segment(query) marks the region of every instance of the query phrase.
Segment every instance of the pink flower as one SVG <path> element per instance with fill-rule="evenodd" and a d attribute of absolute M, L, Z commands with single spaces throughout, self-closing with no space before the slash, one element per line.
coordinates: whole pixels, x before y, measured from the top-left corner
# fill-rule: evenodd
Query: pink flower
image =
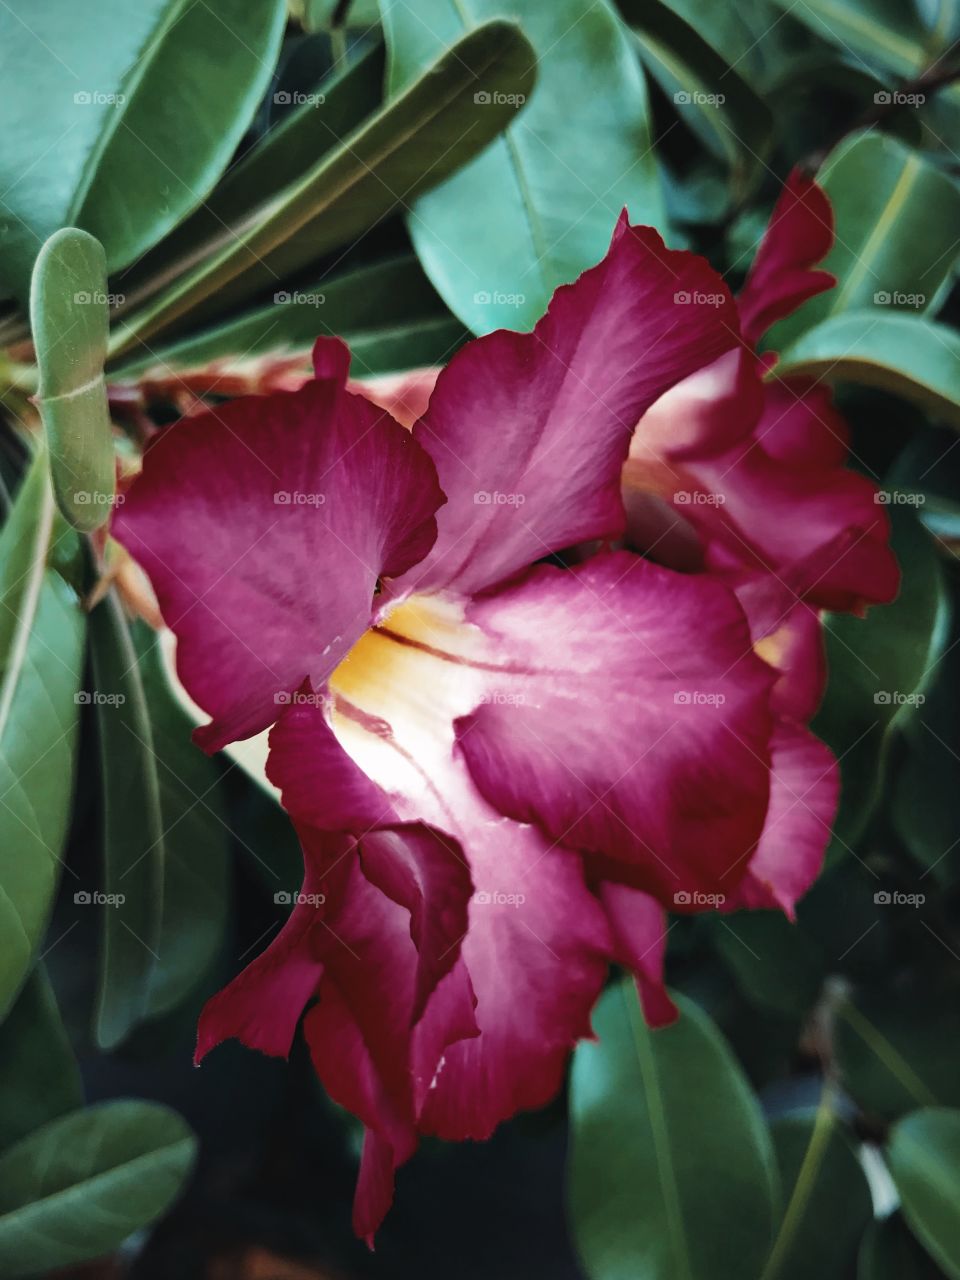
<path fill-rule="evenodd" d="M 305 864 L 303 894 L 273 944 L 204 1009 L 197 1058 L 230 1035 L 269 1054 L 286 1055 L 301 1017 L 315 1067 L 331 1096 L 361 1118 L 367 1130 L 355 1205 L 355 1229 L 370 1239 L 391 1202 L 395 1168 L 411 1156 L 420 1134 L 483 1139 L 518 1109 L 543 1105 L 559 1089 L 570 1048 L 583 1035 L 612 959 L 635 971 L 650 1020 L 667 1021 L 675 1012 L 663 988 L 664 912 L 792 904 L 817 874 L 836 801 L 834 762 L 781 691 L 779 673 L 758 655 L 750 623 L 776 606 L 722 572 L 686 573 L 609 545 L 626 531 L 621 477 L 635 425 L 669 392 L 717 362 L 743 359 L 735 302 L 703 259 L 666 249 L 654 231 L 619 223 L 606 259 L 558 292 L 533 334 L 499 331 L 465 346 L 442 373 L 412 431 L 347 384 L 348 350 L 334 339 L 316 342 L 315 379 L 294 391 L 238 399 L 159 434 L 113 530 L 150 575 L 165 621 L 177 636 L 177 666 L 185 688 L 212 719 L 196 735 L 208 751 L 272 726 L 268 772 L 300 834 Z M 406 398 L 390 385 L 370 392 L 405 414 L 427 401 L 429 376 Z M 557 554 L 587 542 L 600 548 L 573 567 L 561 568 Z M 684 304 L 682 298 L 713 294 L 710 307 Z"/>

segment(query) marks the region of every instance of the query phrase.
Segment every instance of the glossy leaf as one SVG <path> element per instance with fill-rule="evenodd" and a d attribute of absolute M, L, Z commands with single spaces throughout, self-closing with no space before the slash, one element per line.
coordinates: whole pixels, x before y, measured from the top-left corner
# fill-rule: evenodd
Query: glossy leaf
<path fill-rule="evenodd" d="M 604 256 L 618 215 L 626 205 L 634 221 L 663 226 L 663 203 L 653 154 L 645 82 L 627 34 L 607 0 L 554 0 L 549 4 L 520 5 L 521 23 L 535 50 L 538 82 L 529 103 L 511 111 L 504 135 L 455 176 L 415 203 L 407 224 L 425 270 L 452 311 L 474 332 L 483 333 L 499 327 L 530 328 L 543 312 L 556 286 L 571 280 Z M 517 12 L 506 0 L 473 0 L 455 5 L 446 0 L 422 0 L 414 7 L 401 0 L 385 0 L 381 8 L 389 59 L 389 83 L 393 94 L 410 83 L 440 50 L 485 20 Z M 480 113 L 495 110 L 498 86 L 481 76 L 476 85 Z"/>
<path fill-rule="evenodd" d="M 69 818 L 77 741 L 78 707 L 76 700 L 83 666 L 84 622 L 77 596 L 57 572 L 48 567 L 54 546 L 54 509 L 45 455 L 40 453 L 23 483 L 0 537 L 0 878 L 0 1016 L 10 1007 L 45 929 L 59 877 Z M 70 544 L 77 535 L 64 528 L 63 540 Z"/>
<path fill-rule="evenodd" d="M 784 1192 L 785 1209 L 776 1242 L 762 1280 L 808 1280 L 813 1275 L 819 1280 L 846 1280 L 855 1261 L 861 1236 L 872 1215 L 872 1199 L 864 1173 L 828 1102 L 823 1105 L 816 1117 L 801 1115 L 783 1117 L 772 1124 L 771 1130 Z"/>
<path fill-rule="evenodd" d="M 818 36 L 857 58 L 868 66 L 877 63 L 900 76 L 913 76 L 920 72 L 930 60 L 925 35 L 913 5 L 894 0 L 804 0 L 799 4 L 784 0 L 773 1 L 805 24 Z"/>
<path fill-rule="evenodd" d="M 113 1251 L 128 1235 L 158 1218 L 180 1192 L 195 1156 L 195 1141 L 185 1121 L 167 1108 L 141 1101 L 116 1101 L 103 1103 L 56 1119 L 0 1155 L 0 1272 L 11 1280 L 70 1265 Z"/>
<path fill-rule="evenodd" d="M 164 886 L 165 836 L 150 718 L 135 650 L 119 599 L 111 592 L 90 614 L 91 671 L 94 687 L 85 695 L 95 706 L 101 760 L 103 847 L 100 981 L 94 1033 L 101 1048 L 112 1049 L 146 1016 L 159 945 Z"/>
<path fill-rule="evenodd" d="M 811 328 L 785 350 L 777 370 L 780 375 L 812 376 L 832 383 L 850 381 L 891 391 L 918 404 L 932 414 L 960 428 L 960 338 L 952 328 L 918 317 L 858 310 L 832 317 Z"/>
<path fill-rule="evenodd" d="M 679 116 L 713 154 L 727 162 L 731 169 L 734 189 L 742 194 L 750 178 L 758 172 L 771 144 L 772 118 L 766 104 L 697 31 L 660 0 L 619 0 L 619 10 L 636 34 L 641 58 L 650 74 L 674 103 Z"/>
<path fill-rule="evenodd" d="M 891 1133 L 887 1149 L 888 1164 L 901 1199 L 904 1217 L 919 1240 L 952 1280 L 960 1278 L 960 1111 L 943 1108 L 927 1108 L 913 1113 L 898 1121 Z"/>
<path fill-rule="evenodd" d="M 890 605 L 872 608 L 864 619 L 838 614 L 827 615 L 825 634 L 829 676 L 826 695 L 813 727 L 839 757 L 842 783 L 840 811 L 835 826 L 835 839 L 840 846 L 854 845 L 867 824 L 882 789 L 884 755 L 891 727 L 905 722 L 915 711 L 918 699 L 944 646 L 948 630 L 948 610 L 942 573 L 930 537 L 906 506 L 892 505 L 893 545 L 901 567 L 902 579 L 899 597 Z"/>
<path fill-rule="evenodd" d="M 894 138 L 874 131 L 856 135 L 833 152 L 816 177 L 834 205 L 836 243 L 821 265 L 837 277 L 837 287 L 810 300 L 772 331 L 770 345 L 778 349 L 827 317 L 860 308 L 873 309 L 878 320 L 899 309 L 915 315 L 930 307 L 957 259 L 956 226 L 960 216 L 960 187 L 933 165 Z"/>
<path fill-rule="evenodd" d="M 82 226 L 105 244 L 110 271 L 122 267 L 153 244 L 206 196 L 231 157 L 271 76 L 286 15 L 283 0 L 219 0 L 215 6 L 183 0 L 106 0 L 92 8 L 63 0 L 36 0 L 19 15 L 9 6 L 0 7 L 0 46 L 5 90 L 0 118 L 5 143 L 0 168 L 4 202 L 0 212 L 0 276 L 24 301 L 34 258 L 42 240 L 64 225 Z"/>
<path fill-rule="evenodd" d="M 79 1069 L 66 1034 L 54 994 L 43 967 L 39 965 L 27 979 L 12 1010 L 0 1028 L 0 1151 L 48 1122 L 80 1106 L 82 1102 L 82 1088 Z"/>
<path fill-rule="evenodd" d="M 599 1042 L 582 1042 L 575 1052 L 571 1088 L 570 1206 L 574 1237 L 591 1280 L 725 1280 L 758 1274 L 769 1246 L 778 1188 L 769 1137 L 756 1100 L 730 1050 L 706 1014 L 691 1002 L 680 997 L 681 1019 L 669 1028 L 652 1032 L 644 1023 L 633 985 L 623 982 L 605 992 L 593 1017 Z"/>
<path fill-rule="evenodd" d="M 51 474 L 59 507 L 71 524 L 88 533 L 100 527 L 109 518 L 115 490 L 115 460 L 103 369 L 108 339 L 108 319 L 106 265 L 103 248 L 95 238 L 74 227 L 55 233 L 44 245 L 36 261 L 31 288 L 31 322 L 40 377 L 39 404 L 49 446 Z"/>
<path fill-rule="evenodd" d="M 229 899 L 229 831 L 220 785 L 222 769 L 191 742 L 193 723 L 176 701 L 169 687 L 156 636 L 145 624 L 138 624 L 132 635 L 138 656 L 138 670 L 149 715 L 152 753 L 157 776 L 163 832 L 164 862 L 163 908 L 148 1011 L 151 1018 L 175 1008 L 202 980 L 222 946 Z"/>
<path fill-rule="evenodd" d="M 353 376 L 367 376 L 446 362 L 467 335 L 463 328 L 446 310 L 412 255 L 360 268 L 300 289 L 280 292 L 279 300 L 211 329 L 157 350 L 144 358 L 121 366 L 110 380 L 124 383 L 154 369 L 164 374 L 240 355 L 241 359 L 271 353 L 282 354 L 300 350 L 305 353 L 305 368 L 309 368 L 309 352 L 317 335 L 341 336 L 351 346 Z"/>
<path fill-rule="evenodd" d="M 224 176 L 206 201 L 145 257 L 122 276 L 117 285 L 124 293 L 124 304 L 119 310 L 119 315 L 153 294 L 165 283 L 197 263 L 199 259 L 236 240 L 266 201 L 297 181 L 377 109 L 381 102 L 384 59 L 383 46 L 378 44 L 341 72 L 330 77 L 298 104 L 290 91 L 280 90 L 274 93 L 275 105 L 282 118 Z"/>
<path fill-rule="evenodd" d="M 442 55 L 405 92 L 384 107 L 262 209 L 254 223 L 214 255 L 191 270 L 119 327 L 112 354 L 116 355 L 166 327 L 188 312 L 196 321 L 248 297 L 363 232 L 473 157 L 503 126 L 515 108 L 499 102 L 481 109 L 474 100 L 477 84 L 490 85 L 501 96 L 529 92 L 533 77 L 531 49 L 514 25 L 497 21 L 477 29 Z"/>

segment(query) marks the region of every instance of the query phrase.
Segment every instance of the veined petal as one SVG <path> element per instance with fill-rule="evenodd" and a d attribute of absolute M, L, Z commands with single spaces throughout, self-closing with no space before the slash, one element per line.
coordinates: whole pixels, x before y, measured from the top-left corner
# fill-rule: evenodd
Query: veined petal
<path fill-rule="evenodd" d="M 519 821 L 538 824 L 553 840 L 629 864 L 641 886 L 667 906 L 694 892 L 717 892 L 736 865 L 743 871 L 763 827 L 768 799 L 769 693 L 773 674 L 754 654 L 746 620 L 732 593 L 716 580 L 677 574 L 626 553 L 598 555 L 581 568 L 567 573 L 544 565 L 493 597 L 475 600 L 469 615 L 510 662 L 510 669 L 490 678 L 480 706 L 457 721 L 458 742 L 479 789 L 496 808 Z"/>
<path fill-rule="evenodd" d="M 828 253 L 834 242 L 834 223 L 832 207 L 826 195 L 811 178 L 794 168 L 775 207 L 738 301 L 743 334 L 748 343 L 756 343 L 775 321 L 793 312 L 802 302 L 832 287 L 837 282 L 829 272 L 813 269 Z"/>
<path fill-rule="evenodd" d="M 746 876 L 726 899 L 725 908 L 779 908 L 793 919 L 795 903 L 804 895 L 819 874 L 836 812 L 839 793 L 839 771 L 830 749 L 805 728 L 783 720 L 777 726 L 772 738 L 771 801 L 765 829 Z"/>
<path fill-rule="evenodd" d="M 656 232 L 620 221 L 606 258 L 572 284 L 557 289 L 547 313 L 530 334 L 501 330 L 466 344 L 440 374 L 426 413 L 414 428 L 414 437 L 434 459 L 449 504 L 438 517 L 439 537 L 430 555 L 402 581 L 403 588 L 420 590 L 451 587 L 466 595 L 500 582 L 547 554 L 578 542 L 622 532 L 624 518 L 618 480 L 634 426 L 648 407 L 672 386 L 738 343 L 735 307 L 724 283 L 700 257 L 666 249 Z"/>
<path fill-rule="evenodd" d="M 342 342 L 321 339 L 317 345 L 318 378 L 296 391 L 240 399 L 164 430 L 147 453 L 143 471 L 116 516 L 113 533 L 145 568 L 156 591 L 163 617 L 178 639 L 177 668 L 186 690 L 214 719 L 197 734 L 208 751 L 263 729 L 277 717 L 276 694 L 295 690 L 307 675 L 319 686 L 369 624 L 378 577 L 400 575 L 427 553 L 435 537 L 434 513 L 443 500 L 431 461 L 406 431 L 365 398 L 345 391 L 348 353 Z"/>
<path fill-rule="evenodd" d="M 483 1137 L 520 1108 L 543 1105 L 558 1089 L 569 1050 L 589 1028 L 589 1013 L 606 975 L 611 940 L 602 911 L 586 885 L 579 855 L 550 841 L 537 827 L 512 822 L 482 799 L 456 747 L 453 720 L 473 707 L 489 679 L 482 631 L 464 620 L 462 606 L 452 600 L 416 599 L 399 606 L 358 644 L 331 680 L 333 731 L 353 760 L 389 797 L 399 817 L 448 832 L 463 852 L 475 887 L 458 961 L 439 983 L 415 1029 L 415 1053 L 428 1037 L 434 1046 L 445 1000 L 452 1000 L 456 984 L 467 981 L 476 1001 L 474 1016 L 480 1035 L 448 1044 L 418 1105 L 419 1129 L 452 1138 Z"/>
<path fill-rule="evenodd" d="M 614 960 L 634 973 L 645 1019 L 653 1027 L 668 1025 L 676 1019 L 678 1012 L 664 985 L 663 971 L 668 929 L 664 909 L 655 899 L 630 886 L 603 880 L 596 890 L 607 915 L 614 943 Z"/>

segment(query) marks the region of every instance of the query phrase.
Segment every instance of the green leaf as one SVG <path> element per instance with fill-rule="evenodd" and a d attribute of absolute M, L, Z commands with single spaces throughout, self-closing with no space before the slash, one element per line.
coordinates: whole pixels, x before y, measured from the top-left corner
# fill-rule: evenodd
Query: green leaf
<path fill-rule="evenodd" d="M 571 280 L 604 256 L 620 211 L 627 205 L 634 221 L 662 226 L 663 204 L 653 153 L 645 82 L 627 34 L 607 0 L 554 0 L 548 5 L 522 5 L 522 26 L 536 53 L 537 85 L 529 102 L 513 115 L 502 137 L 455 176 L 415 203 L 407 225 L 424 268 L 452 311 L 474 332 L 483 333 L 499 327 L 530 328 L 543 312 L 556 286 Z M 382 7 L 392 93 L 407 85 L 442 48 L 487 18 L 510 15 L 517 7 L 502 0 L 422 0 L 414 7 L 401 0 L 384 0 Z M 481 96 L 478 114 L 495 110 L 497 84 L 481 76 L 475 86 Z"/>
<path fill-rule="evenodd" d="M 914 1112 L 897 1122 L 892 1131 L 887 1150 L 889 1168 L 900 1196 L 903 1214 L 916 1236 L 952 1280 L 960 1279 L 960 1111 L 943 1108 L 929 1108 Z"/>
<path fill-rule="evenodd" d="M 872 1215 L 872 1199 L 865 1175 L 845 1135 L 838 1129 L 830 1101 L 826 1099 L 815 1116 L 786 1116 L 772 1123 L 772 1135 L 787 1205 L 775 1245 L 761 1280 L 840 1280 L 846 1280 L 854 1264 L 861 1236 Z"/>
<path fill-rule="evenodd" d="M 653 1032 L 645 1025 L 632 984 L 623 981 L 604 993 L 593 1018 L 599 1042 L 582 1042 L 575 1052 L 571 1086 L 570 1204 L 573 1233 L 591 1280 L 739 1280 L 758 1273 L 770 1245 L 778 1182 L 770 1142 L 757 1101 L 727 1045 L 705 1013 L 680 997 L 681 1019 L 673 1026 Z"/>
<path fill-rule="evenodd" d="M 103 863 L 103 893 L 100 977 L 94 1032 L 99 1047 L 114 1049 L 147 1014 L 151 984 L 159 946 L 164 884 L 164 828 L 149 714 L 136 654 L 122 607 L 112 591 L 90 615 L 91 670 L 95 687 L 84 698 L 95 705 L 102 777 Z"/>
<path fill-rule="evenodd" d="M 49 445 L 51 473 L 59 508 L 74 527 L 90 533 L 108 520 L 115 491 L 115 466 L 112 434 L 103 369 L 108 340 L 108 319 L 106 265 L 102 244 L 82 230 L 70 227 L 54 234 L 42 247 L 34 269 L 31 290 L 31 322 L 40 376 L 39 405 Z"/>
<path fill-rule="evenodd" d="M 778 376 L 809 376 L 832 383 L 849 381 L 890 391 L 914 402 L 938 418 L 960 428 L 960 338 L 952 328 L 916 316 L 858 310 L 829 318 L 806 332 L 785 350 L 777 369 Z"/>
<path fill-rule="evenodd" d="M 875 1221 L 869 1225 L 863 1239 L 858 1259 L 857 1280 L 942 1280 L 943 1274 L 906 1228 L 901 1215 L 896 1212 L 883 1220 Z"/>
<path fill-rule="evenodd" d="M 45 929 L 58 880 L 69 818 L 77 741 L 78 709 L 76 701 L 83 665 L 84 619 L 75 593 L 49 564 L 53 551 L 54 509 L 45 455 L 41 453 L 34 462 L 0 536 L 0 935 L 4 940 L 0 958 L 0 1016 L 10 1007 Z M 63 539 L 71 544 L 77 535 L 65 529 Z"/>
<path fill-rule="evenodd" d="M 143 0 L 139 3 L 116 2 L 91 8 L 63 0 L 34 0 L 21 17 L 9 6 L 0 7 L 0 47 L 3 51 L 5 85 L 0 120 L 5 143 L 0 164 L 0 188 L 5 192 L 0 217 L 0 275 L 24 301 L 37 248 L 46 237 L 64 225 L 80 225 L 104 243 L 111 272 L 125 265 L 157 241 L 205 197 L 233 154 L 269 81 L 286 18 L 283 0 L 220 0 L 213 6 L 188 0 Z"/>
<path fill-rule="evenodd" d="M 146 1226 L 163 1214 L 181 1190 L 195 1156 L 195 1141 L 186 1123 L 177 1114 L 156 1104 L 138 1101 L 113 1101 L 77 1111 L 52 1122 L 0 1155 L 0 1272 L 11 1280 L 82 1262 L 114 1250 L 133 1232 Z"/>
<path fill-rule="evenodd" d="M 867 131 L 839 145 L 821 169 L 817 178 L 833 203 L 837 240 L 821 266 L 836 275 L 838 286 L 810 300 L 773 329 L 768 343 L 777 350 L 824 319 L 858 308 L 875 308 L 878 319 L 897 309 L 918 312 L 930 306 L 950 274 L 957 256 L 956 226 L 960 216 L 960 188 L 919 154 L 889 136 Z"/>
<path fill-rule="evenodd" d="M 529 92 L 533 76 L 531 49 L 516 27 L 508 23 L 494 22 L 477 29 L 438 59 L 418 80 L 310 168 L 296 183 L 271 199 L 252 224 L 216 254 L 192 269 L 124 323 L 120 322 L 112 352 L 115 357 L 189 313 L 196 321 L 245 299 L 360 234 L 459 167 L 496 135 L 515 109 L 502 103 L 480 109 L 473 100 L 477 84 L 489 85 L 501 95 Z"/>
<path fill-rule="evenodd" d="M 0 1151 L 46 1123 L 80 1106 L 82 1102 L 82 1088 L 79 1069 L 66 1034 L 54 994 L 43 967 L 39 965 L 32 973 L 23 987 L 12 1010 L 0 1028 Z"/>
<path fill-rule="evenodd" d="M 865 1113 L 892 1120 L 920 1106 L 960 1105 L 960 1080 L 955 1067 L 960 1046 L 960 1014 L 950 992 L 900 989 L 894 997 L 887 987 L 873 991 L 861 991 L 836 1006 L 833 1038 L 835 1052 L 844 1088 Z M 891 903 L 886 910 L 897 910 Z"/>
<path fill-rule="evenodd" d="M 778 5 L 824 40 L 855 56 L 866 65 L 877 63 L 900 76 L 915 76 L 934 60 L 927 50 L 925 34 L 913 6 L 898 0 L 799 0 L 773 0 Z"/>
<path fill-rule="evenodd" d="M 843 846 L 854 845 L 863 832 L 882 791 L 886 747 L 892 726 L 904 723 L 912 714 L 948 635 L 949 613 L 942 572 L 931 540 L 912 512 L 902 506 L 890 506 L 893 529 L 892 543 L 902 571 L 901 591 L 893 604 L 872 608 L 865 619 L 839 614 L 825 615 L 825 636 L 829 677 L 825 697 L 813 730 L 827 742 L 839 759 L 842 784 L 840 811 L 834 829 L 835 839 Z"/>
<path fill-rule="evenodd" d="M 380 106 L 384 59 L 382 43 L 363 54 L 355 64 L 328 79 L 302 103 L 296 104 L 291 93 L 277 92 L 273 97 L 292 100 L 274 104 L 284 113 L 281 120 L 225 174 L 206 201 L 117 282 L 125 295 L 124 309 L 130 309 L 198 261 L 234 241 L 269 200 L 303 176 Z"/>
<path fill-rule="evenodd" d="M 355 378 L 444 363 L 467 336 L 463 326 L 448 313 L 412 255 L 362 267 L 329 280 L 278 295 L 282 299 L 202 333 L 158 349 L 150 355 L 120 367 L 111 377 L 111 383 L 134 379 L 147 370 L 159 368 L 164 374 L 203 365 L 213 360 L 240 356 L 244 358 L 309 350 L 319 333 L 341 337 L 350 344 Z"/>
<path fill-rule="evenodd" d="M 692 26 L 659 0 L 619 0 L 620 11 L 637 36 L 640 55 L 648 71 L 677 106 L 679 116 L 718 159 L 725 160 L 732 170 L 733 186 L 742 194 L 751 179 L 759 173 L 771 142 L 772 117 L 765 103 Z"/>
<path fill-rule="evenodd" d="M 164 833 L 165 873 L 161 927 L 148 1011 L 151 1018 L 172 1010 L 201 982 L 221 949 L 229 899 L 229 834 L 220 784 L 221 768 L 190 741 L 194 724 L 178 704 L 170 689 L 156 634 L 140 623 L 132 635 L 140 658 L 138 668 L 148 709 Z"/>

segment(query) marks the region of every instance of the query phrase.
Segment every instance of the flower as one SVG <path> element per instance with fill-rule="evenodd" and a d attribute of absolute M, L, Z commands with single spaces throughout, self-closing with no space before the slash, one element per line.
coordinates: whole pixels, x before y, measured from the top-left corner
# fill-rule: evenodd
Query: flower
<path fill-rule="evenodd" d="M 636 973 L 648 1018 L 662 1023 L 675 1013 L 663 986 L 664 912 L 792 903 L 817 874 L 836 802 L 836 774 L 829 752 L 778 703 L 778 672 L 758 653 L 742 597 L 720 572 L 685 573 L 612 545 L 626 530 L 621 480 L 634 428 L 672 388 L 742 349 L 736 307 L 725 285 L 701 258 L 666 249 L 656 232 L 620 221 L 606 259 L 557 293 L 533 333 L 499 331 L 466 344 L 443 371 L 412 430 L 347 383 L 349 352 L 338 340 L 317 340 L 314 379 L 296 390 L 241 398 L 173 425 L 154 439 L 113 531 L 148 573 L 177 644 L 177 670 L 188 693 L 212 718 L 195 736 L 209 752 L 270 728 L 267 771 L 296 827 L 304 850 L 304 892 L 275 942 L 204 1008 L 197 1059 L 230 1035 L 269 1054 L 288 1054 L 300 1017 L 314 1065 L 329 1094 L 367 1127 L 353 1215 L 357 1233 L 370 1239 L 391 1202 L 394 1174 L 423 1135 L 483 1139 L 516 1110 L 545 1104 L 558 1090 L 571 1046 L 590 1031 L 590 1013 L 613 959 Z M 387 385 L 370 392 L 389 405 L 426 403 L 425 378 L 411 401 Z M 564 568 L 559 553 L 588 544 L 596 549 Z"/>

